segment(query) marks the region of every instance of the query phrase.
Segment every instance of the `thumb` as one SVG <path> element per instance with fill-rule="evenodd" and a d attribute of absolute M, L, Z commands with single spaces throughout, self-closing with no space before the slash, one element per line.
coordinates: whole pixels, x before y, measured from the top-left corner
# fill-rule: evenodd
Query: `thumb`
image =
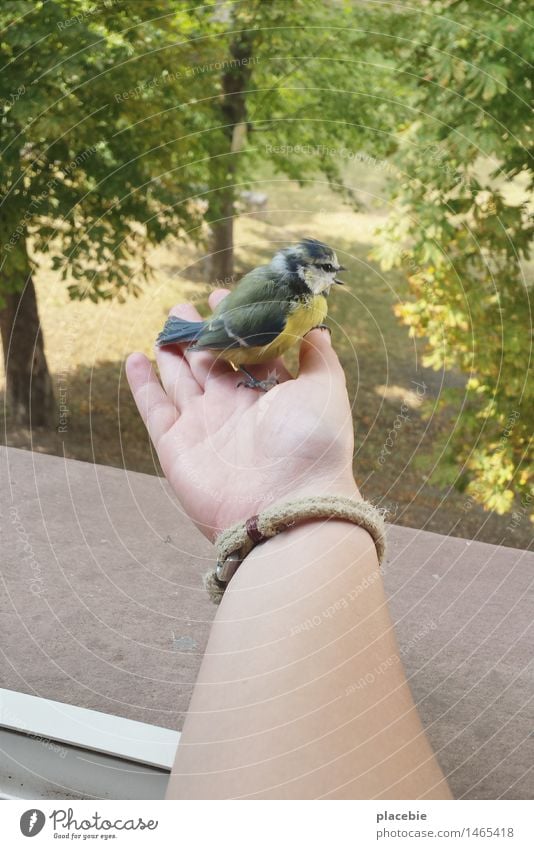
<path fill-rule="evenodd" d="M 315 329 L 307 334 L 303 339 L 300 350 L 299 377 L 304 377 L 316 379 L 339 379 L 344 380 L 344 373 L 335 350 L 332 346 L 330 334 L 327 330 Z"/>

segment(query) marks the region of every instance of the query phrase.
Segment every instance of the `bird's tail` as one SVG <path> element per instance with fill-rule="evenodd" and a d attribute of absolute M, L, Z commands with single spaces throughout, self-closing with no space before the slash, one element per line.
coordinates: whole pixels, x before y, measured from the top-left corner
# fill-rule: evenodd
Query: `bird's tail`
<path fill-rule="evenodd" d="M 201 334 L 205 326 L 205 321 L 190 321 L 173 316 L 170 316 L 167 320 L 163 329 L 157 337 L 156 344 L 161 347 L 170 344 L 180 342 L 192 342 L 197 340 Z"/>

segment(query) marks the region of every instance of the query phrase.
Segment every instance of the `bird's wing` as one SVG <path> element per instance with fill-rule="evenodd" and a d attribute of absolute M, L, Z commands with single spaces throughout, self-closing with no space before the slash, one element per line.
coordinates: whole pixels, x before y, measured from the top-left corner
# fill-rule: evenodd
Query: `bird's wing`
<path fill-rule="evenodd" d="M 285 326 L 289 309 L 288 301 L 265 301 L 240 305 L 227 309 L 206 322 L 205 328 L 192 348 L 193 350 L 237 348 L 263 346 L 267 345 L 274 341 L 283 330 Z"/>
<path fill-rule="evenodd" d="M 238 286 L 225 298 L 219 304 L 192 348 L 197 350 L 251 347 L 268 345 L 283 331 L 291 305 L 291 292 L 267 265 L 253 270 L 243 277 Z"/>

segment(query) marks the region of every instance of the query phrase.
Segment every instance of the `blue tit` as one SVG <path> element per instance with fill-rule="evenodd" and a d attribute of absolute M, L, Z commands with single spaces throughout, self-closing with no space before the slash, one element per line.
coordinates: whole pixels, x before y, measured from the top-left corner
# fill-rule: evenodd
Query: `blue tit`
<path fill-rule="evenodd" d="M 266 392 L 276 381 L 260 381 L 247 371 L 246 365 L 262 364 L 279 356 L 297 343 L 313 328 L 323 327 L 328 308 L 327 299 L 332 285 L 342 283 L 335 275 L 344 268 L 339 264 L 335 251 L 315 239 L 305 238 L 298 244 L 278 251 L 269 264 L 255 268 L 244 276 L 233 291 L 223 299 L 207 320 L 195 322 L 170 316 L 157 339 L 158 346 L 189 342 L 189 351 L 210 351 L 217 357 L 228 361 L 247 375 L 244 385 Z"/>

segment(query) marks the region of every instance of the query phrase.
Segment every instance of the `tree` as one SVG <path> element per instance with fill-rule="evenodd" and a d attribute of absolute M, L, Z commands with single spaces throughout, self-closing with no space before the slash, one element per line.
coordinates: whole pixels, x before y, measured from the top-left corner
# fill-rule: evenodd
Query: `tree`
<path fill-rule="evenodd" d="M 515 496 L 521 497 L 525 510 L 532 502 L 531 430 L 534 389 L 531 377 L 532 290 L 524 277 L 533 227 L 526 203 L 532 196 L 532 162 L 533 130 L 529 106 L 532 96 L 532 66 L 527 62 L 534 16 L 529 0 L 495 4 L 474 0 L 470 2 L 425 2 L 418 11 L 398 14 L 389 52 L 396 59 L 399 71 L 413 81 L 394 159 L 399 171 L 390 191 L 397 205 L 383 233 L 383 243 L 378 254 L 385 268 L 399 266 L 406 270 L 412 297 L 399 307 L 398 314 L 415 335 L 429 339 L 425 364 L 437 369 L 458 367 L 468 376 L 465 399 L 460 390 L 449 391 L 443 399 L 456 414 L 453 431 L 439 463 L 440 482 L 454 483 L 487 508 L 503 513 L 512 508 Z M 383 25 L 392 34 L 391 20 Z"/>
<path fill-rule="evenodd" d="M 196 166 L 186 137 L 192 121 L 185 122 L 182 105 L 201 85 L 186 70 L 212 58 L 213 45 L 203 39 L 193 16 L 158 0 L 125 5 L 108 0 L 99 6 L 85 0 L 49 0 L 45 2 L 12 1 L 0 9 L 0 54 L 5 68 L 0 76 L 0 140 L 2 155 L 0 170 L 0 322 L 10 411 L 21 425 L 54 425 L 54 394 L 46 359 L 32 277 L 33 255 L 52 253 L 54 267 L 69 284 L 70 297 L 101 299 L 136 291 L 144 270 L 142 259 L 146 245 L 161 240 L 170 232 L 196 231 L 201 216 L 189 200 L 206 174 L 206 165 Z M 178 188 L 173 174 L 181 166 Z M 202 145 L 201 137 L 195 146 L 197 158 Z"/>
<path fill-rule="evenodd" d="M 333 189 L 349 200 L 354 196 L 342 180 L 347 163 L 346 153 L 355 153 L 368 146 L 376 156 L 384 156 L 392 147 L 391 129 L 395 112 L 401 112 L 383 93 L 397 90 L 393 65 L 380 55 L 382 37 L 375 24 L 382 19 L 379 13 L 363 4 L 349 4 L 342 2 L 318 3 L 313 0 L 294 0 L 290 3 L 249 0 L 243 3 L 221 4 L 212 20 L 220 56 L 211 75 L 216 95 L 206 102 L 211 115 L 205 122 L 211 124 L 207 217 L 212 229 L 212 277 L 225 282 L 233 276 L 233 230 L 236 196 L 255 177 L 259 165 L 270 162 L 276 171 L 301 182 L 312 174 L 325 174 Z"/>
<path fill-rule="evenodd" d="M 337 190 L 351 196 L 340 175 L 346 162 L 339 150 L 347 144 L 352 152 L 367 143 L 383 153 L 390 143 L 388 134 L 374 129 L 389 122 L 391 105 L 381 105 L 376 96 L 391 79 L 391 71 L 367 43 L 374 16 L 358 4 L 319 4 L 311 0 L 205 5 L 174 0 L 139 0 L 134 4 L 64 0 L 31 3 L 15 0 L 0 11 L 0 49 L 7 72 L 0 77 L 2 163 L 0 170 L 2 197 L 0 224 L 0 318 L 10 409 L 21 424 L 53 425 L 54 401 L 32 279 L 33 258 L 51 251 L 54 267 L 68 284 L 70 297 L 98 300 L 137 291 L 144 267 L 142 260 L 146 247 L 171 233 L 201 240 L 201 206 L 194 199 L 208 200 L 215 279 L 228 281 L 233 273 L 233 228 L 236 194 L 251 178 L 258 163 L 270 160 L 277 170 L 296 180 L 321 170 Z M 355 69 L 363 74 L 370 60 L 374 72 L 355 93 L 352 79 Z"/>

